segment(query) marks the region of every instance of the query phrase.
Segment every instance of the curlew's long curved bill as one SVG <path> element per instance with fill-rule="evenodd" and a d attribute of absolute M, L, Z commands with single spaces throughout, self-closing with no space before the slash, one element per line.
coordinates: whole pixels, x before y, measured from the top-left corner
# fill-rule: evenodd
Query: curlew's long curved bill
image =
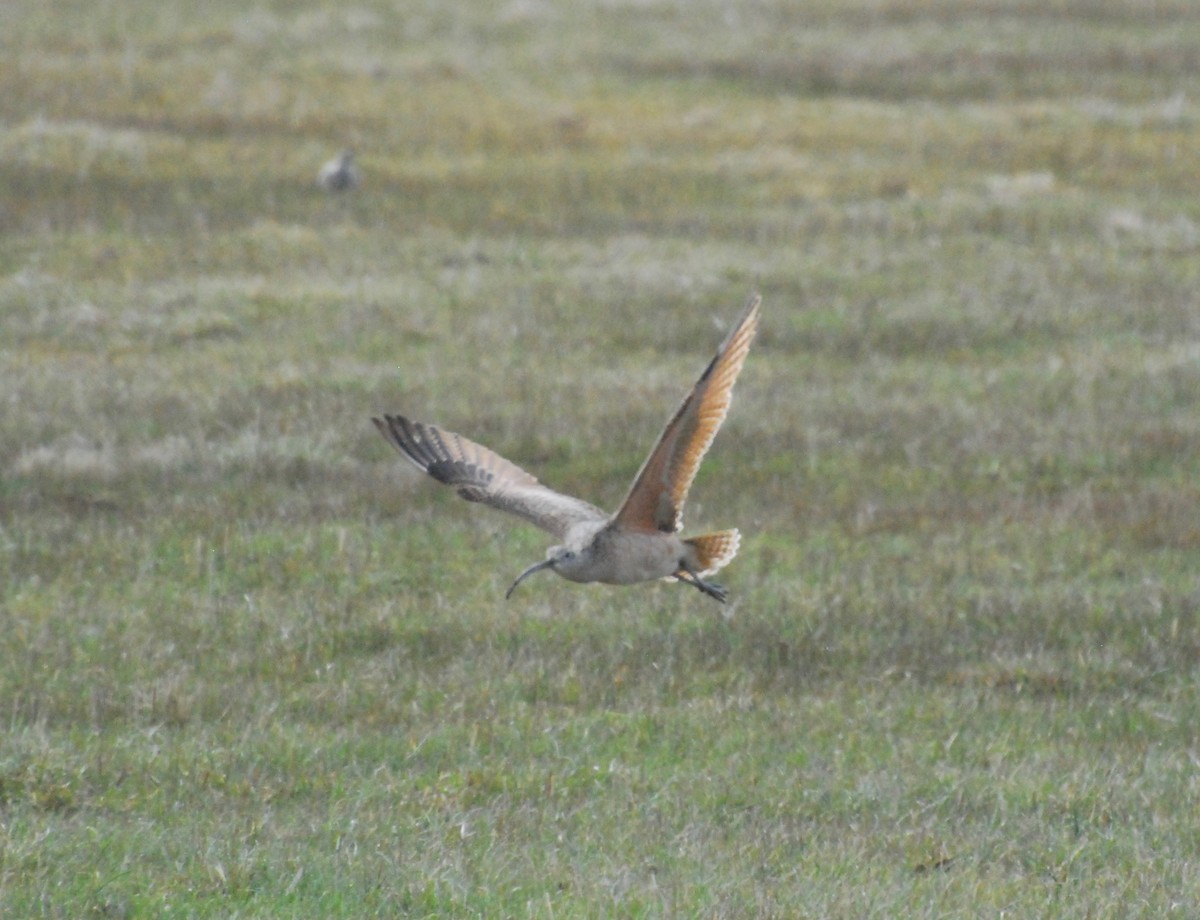
<path fill-rule="evenodd" d="M 665 428 L 635 479 L 628 494 L 613 520 L 620 525 L 635 530 L 673 533 L 681 529 L 683 505 L 700 464 L 728 412 L 733 386 L 742 368 L 759 323 L 761 297 L 756 293 L 750 298 L 737 322 L 696 384 Z"/>
<path fill-rule="evenodd" d="M 533 574 L 544 569 L 551 567 L 553 563 L 549 558 L 541 562 L 531 565 L 520 574 L 506 592 L 505 599 L 509 599 L 511 595 L 520 583 Z"/>
<path fill-rule="evenodd" d="M 586 501 L 560 493 L 543 485 L 533 476 L 493 451 L 452 432 L 395 415 L 371 419 L 383 436 L 407 459 L 439 482 L 454 487 L 461 497 L 514 514 L 563 539 L 572 525 L 583 521 L 606 520 L 608 515 Z"/>

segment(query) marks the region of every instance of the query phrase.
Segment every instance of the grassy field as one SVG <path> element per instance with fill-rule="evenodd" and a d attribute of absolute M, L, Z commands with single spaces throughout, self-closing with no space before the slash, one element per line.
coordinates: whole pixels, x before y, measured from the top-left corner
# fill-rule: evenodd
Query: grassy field
<path fill-rule="evenodd" d="M 6 2 L 0 16 L 0 915 L 6 918 L 719 917 L 1197 917 L 1200 899 L 1200 7 L 1188 0 L 843 0 L 681 3 L 668 0 L 354 3 Z M 689 531 L 739 526 L 743 552 L 723 574 L 728 608 L 678 585 L 576 586 L 544 574 L 504 601 L 510 579 L 545 551 L 547 535 L 461 501 L 402 465 L 368 418 L 399 411 L 476 437 L 561 489 L 613 508 L 654 438 L 753 289 L 764 294 L 764 326 L 688 508 Z M 345 145 L 358 151 L 364 186 L 337 199 L 314 187 L 317 167 Z"/>

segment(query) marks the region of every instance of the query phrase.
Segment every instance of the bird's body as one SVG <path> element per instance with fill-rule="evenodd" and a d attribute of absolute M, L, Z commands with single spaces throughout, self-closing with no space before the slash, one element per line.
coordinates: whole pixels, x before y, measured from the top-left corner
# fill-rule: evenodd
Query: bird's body
<path fill-rule="evenodd" d="M 462 497 L 513 513 L 553 534 L 561 543 L 549 549 L 545 560 L 524 570 L 507 593 L 534 572 L 548 567 L 567 580 L 625 585 L 664 578 L 683 581 L 724 603 L 726 590 L 704 579 L 734 559 L 741 539 L 736 529 L 687 538 L 680 537 L 683 504 L 698 467 L 727 412 L 733 387 L 759 323 L 760 298 L 755 295 L 686 399 L 669 422 L 644 463 L 620 508 L 612 516 L 584 501 L 549 489 L 528 473 L 492 451 L 449 431 L 394 415 L 372 419 L 382 434 L 402 455 L 438 481 L 456 488 Z"/>
<path fill-rule="evenodd" d="M 355 163 L 353 151 L 343 150 L 338 156 L 324 164 L 318 173 L 318 184 L 327 191 L 334 192 L 341 192 L 355 188 L 359 184 L 360 178 L 359 171 Z"/>
<path fill-rule="evenodd" d="M 695 571 L 700 571 L 702 566 L 681 538 L 674 534 L 648 533 L 616 527 L 606 519 L 595 522 L 577 525 L 568 534 L 562 545 L 580 561 L 576 566 L 561 565 L 555 569 L 563 577 L 579 582 L 599 582 L 618 585 L 627 585 L 672 576 L 680 569 L 680 560 L 687 560 Z"/>

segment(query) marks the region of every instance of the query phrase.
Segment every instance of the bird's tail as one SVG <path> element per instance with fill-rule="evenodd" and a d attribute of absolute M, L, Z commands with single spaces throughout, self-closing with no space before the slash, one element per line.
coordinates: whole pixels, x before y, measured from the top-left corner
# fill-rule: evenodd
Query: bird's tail
<path fill-rule="evenodd" d="M 699 568 L 698 575 L 702 578 L 715 573 L 733 560 L 737 553 L 740 545 L 740 535 L 737 529 L 731 529 L 690 538 L 683 541 L 695 551 Z"/>

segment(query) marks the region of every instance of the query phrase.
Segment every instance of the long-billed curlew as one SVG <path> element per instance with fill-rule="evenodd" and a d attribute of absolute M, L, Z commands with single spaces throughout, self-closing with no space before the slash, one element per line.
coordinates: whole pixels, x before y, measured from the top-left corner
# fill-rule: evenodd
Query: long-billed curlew
<path fill-rule="evenodd" d="M 620 508 L 611 516 L 587 502 L 549 489 L 528 473 L 492 451 L 454 433 L 392 414 L 372 420 L 383 435 L 400 453 L 439 482 L 455 487 L 461 497 L 517 515 L 553 534 L 562 544 L 550 547 L 544 560 L 525 569 L 507 590 L 506 598 L 530 575 L 547 567 L 570 581 L 632 584 L 661 578 L 689 583 L 722 603 L 728 598 L 723 586 L 704 580 L 734 559 L 740 543 L 739 531 L 732 529 L 685 539 L 680 537 L 683 504 L 699 466 L 730 406 L 732 389 L 744 363 L 759 322 L 761 297 L 752 295 L 741 316 L 694 387 L 668 423 L 641 468 Z"/>

